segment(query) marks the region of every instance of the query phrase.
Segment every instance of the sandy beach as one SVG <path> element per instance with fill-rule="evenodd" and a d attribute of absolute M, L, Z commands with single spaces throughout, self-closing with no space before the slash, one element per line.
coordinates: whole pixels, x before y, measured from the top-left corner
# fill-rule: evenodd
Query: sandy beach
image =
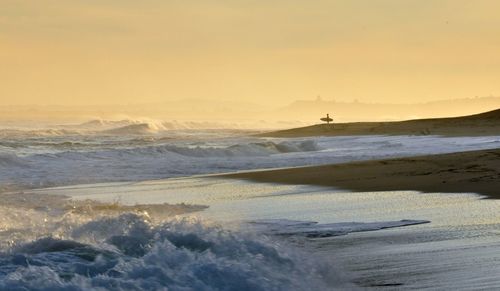
<path fill-rule="evenodd" d="M 304 127 L 263 133 L 258 136 L 264 137 L 295 137 L 318 136 L 338 136 L 361 135 L 431 135 L 454 136 L 477 136 L 500 135 L 500 109 L 492 111 L 468 116 L 458 117 L 410 120 L 395 122 L 358 122 L 350 123 L 320 124 Z"/>
<path fill-rule="evenodd" d="M 230 178 L 244 179 L 261 182 L 330 186 L 355 191 L 374 191 L 415 190 L 425 192 L 467 193 L 477 193 L 493 198 L 500 198 L 500 149 L 494 149 L 446 154 L 432 155 L 340 164 L 335 165 L 315 166 L 230 174 L 224 176 Z"/>

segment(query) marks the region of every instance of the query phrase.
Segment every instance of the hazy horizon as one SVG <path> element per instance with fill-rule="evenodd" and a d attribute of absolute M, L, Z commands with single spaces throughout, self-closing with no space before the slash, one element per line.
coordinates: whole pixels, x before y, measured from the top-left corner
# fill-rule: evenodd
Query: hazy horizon
<path fill-rule="evenodd" d="M 217 101 L 221 104 L 232 104 L 236 106 L 246 105 L 251 106 L 250 109 L 254 108 L 280 109 L 294 104 L 298 102 L 329 102 L 343 104 L 357 104 L 355 103 L 370 105 L 420 105 L 462 101 L 487 100 L 500 100 L 500 96 L 479 96 L 459 98 L 438 99 L 425 101 L 403 102 L 386 102 L 380 101 L 378 102 L 364 101 L 357 99 L 350 99 L 352 100 L 333 98 L 326 98 L 320 95 L 315 96 L 307 96 L 303 98 L 291 99 L 287 102 L 279 104 L 267 104 L 264 102 L 255 102 L 251 100 L 211 99 L 193 98 L 165 100 L 161 100 L 154 102 L 142 102 L 139 100 L 123 103 L 90 103 L 85 105 L 60 103 L 50 104 L 37 103 L 15 104 L 0 104 L 0 108 L 25 108 L 29 107 L 36 108 L 71 108 L 75 107 L 88 108 L 125 107 L 130 105 L 139 106 L 148 106 L 168 104 L 209 104 L 213 106 L 218 106 Z"/>
<path fill-rule="evenodd" d="M 405 1 L 387 0 L 365 1 L 276 1 L 272 2 L 211 0 L 202 2 L 158 1 L 71 1 L 53 0 L 41 2 L 7 1 L 0 3 L 0 77 L 3 81 L 0 87 L 0 105 L 61 105 L 78 106 L 116 104 L 159 103 L 183 99 L 247 102 L 273 107 L 321 95 L 324 99 L 348 102 L 354 100 L 367 103 L 415 103 L 478 96 L 500 95 L 500 85 L 497 80 L 500 75 L 500 19 L 496 16 L 500 3 L 493 1 Z"/>
<path fill-rule="evenodd" d="M 378 121 L 391 121 L 437 117 L 452 117 L 469 115 L 494 110 L 500 108 L 500 97 L 489 96 L 414 103 L 367 103 L 354 100 L 346 102 L 318 97 L 309 99 L 296 100 L 277 106 L 268 106 L 251 102 L 232 100 L 221 100 L 217 101 L 188 99 L 152 103 L 89 105 L 0 105 L 0 122 L 6 122 L 16 124 L 16 121 L 28 121 L 36 123 L 40 121 L 52 123 L 81 123 L 92 120 L 123 120 L 151 122 L 195 122 L 201 126 L 217 124 L 224 127 L 238 127 L 245 123 L 245 128 L 256 128 L 269 127 L 273 128 L 294 127 L 312 124 L 319 122 L 319 118 L 328 113 L 333 117 L 335 122 Z"/>

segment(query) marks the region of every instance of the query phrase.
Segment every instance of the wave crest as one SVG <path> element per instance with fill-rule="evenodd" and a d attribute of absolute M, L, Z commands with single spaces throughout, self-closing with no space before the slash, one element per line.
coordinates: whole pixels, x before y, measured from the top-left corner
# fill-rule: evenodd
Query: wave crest
<path fill-rule="evenodd" d="M 0 289 L 20 289 L 49 290 L 74 289 L 79 290 L 100 288 L 112 290 L 130 289 L 135 290 L 230 290 L 321 290 L 328 289 L 323 279 L 325 270 L 331 270 L 320 263 L 295 251 L 255 236 L 227 231 L 215 226 L 208 226 L 194 219 L 175 219 L 154 226 L 145 216 L 130 213 L 111 218 L 105 218 L 94 220 L 74 229 L 67 239 L 42 238 L 14 249 L 7 254 L 0 257 Z"/>
<path fill-rule="evenodd" d="M 272 142 L 266 142 L 242 144 L 238 144 L 223 148 L 205 147 L 188 147 L 168 146 L 164 146 L 165 150 L 186 156 L 199 157 L 235 157 L 239 156 L 243 157 L 247 156 L 266 156 L 274 154 L 313 151 L 317 151 L 321 149 L 314 140 L 305 140 L 307 141 L 291 142 L 290 141 L 278 143 Z"/>
<path fill-rule="evenodd" d="M 159 124 L 151 123 L 140 123 L 138 124 L 133 124 L 107 130 L 103 131 L 103 133 L 111 134 L 128 135 L 140 135 L 153 134 L 166 129 L 163 125 Z"/>

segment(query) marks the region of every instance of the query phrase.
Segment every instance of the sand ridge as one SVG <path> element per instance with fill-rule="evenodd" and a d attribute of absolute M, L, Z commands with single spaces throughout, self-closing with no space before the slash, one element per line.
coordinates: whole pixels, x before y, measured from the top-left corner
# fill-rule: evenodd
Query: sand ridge
<path fill-rule="evenodd" d="M 260 182 L 330 186 L 355 191 L 378 191 L 413 190 L 426 192 L 465 193 L 475 193 L 486 195 L 491 198 L 500 198 L 500 149 L 495 149 L 443 154 L 390 159 L 331 165 L 293 168 L 252 172 L 227 174 L 223 177 L 242 179 Z"/>
<path fill-rule="evenodd" d="M 500 109 L 469 116 L 444 118 L 421 119 L 393 122 L 360 122 L 348 123 L 326 124 L 318 124 L 310 126 L 264 133 L 257 135 L 264 137 L 294 137 L 317 136 L 337 136 L 360 135 L 431 135 L 454 136 L 477 136 L 500 135 Z"/>

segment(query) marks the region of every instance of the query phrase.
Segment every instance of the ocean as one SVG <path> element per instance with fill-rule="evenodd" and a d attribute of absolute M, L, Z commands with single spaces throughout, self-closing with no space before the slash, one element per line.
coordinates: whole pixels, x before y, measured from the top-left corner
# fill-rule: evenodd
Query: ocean
<path fill-rule="evenodd" d="M 500 269 L 499 204 L 472 193 L 459 194 L 421 193 L 410 191 L 356 193 L 338 189 L 300 185 L 284 185 L 253 183 L 222 178 L 215 174 L 239 171 L 315 165 L 493 148 L 500 147 L 500 137 L 378 136 L 317 137 L 299 138 L 263 138 L 255 136 L 256 130 L 223 129 L 170 128 L 161 123 L 139 123 L 131 120 L 113 121 L 98 120 L 77 125 L 5 126 L 0 129 L 0 188 L 3 202 L 0 207 L 0 290 L 272 290 L 385 289 L 495 288 L 500 285 L 496 275 Z"/>

